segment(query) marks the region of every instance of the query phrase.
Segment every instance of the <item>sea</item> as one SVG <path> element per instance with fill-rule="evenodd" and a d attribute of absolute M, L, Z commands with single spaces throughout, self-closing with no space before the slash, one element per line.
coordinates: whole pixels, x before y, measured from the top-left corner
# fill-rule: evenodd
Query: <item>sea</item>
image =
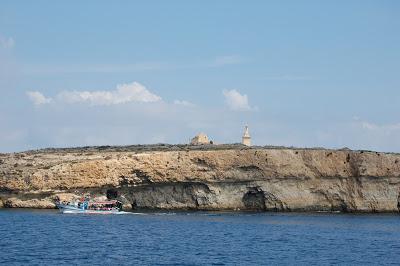
<path fill-rule="evenodd" d="M 400 265 L 400 216 L 396 214 L 352 214 L 330 213 L 267 213 L 231 212 L 152 212 L 130 213 L 123 215 L 99 215 L 61 214 L 56 210 L 0 209 L 0 265 L 7 265 L 392 265 Z"/>

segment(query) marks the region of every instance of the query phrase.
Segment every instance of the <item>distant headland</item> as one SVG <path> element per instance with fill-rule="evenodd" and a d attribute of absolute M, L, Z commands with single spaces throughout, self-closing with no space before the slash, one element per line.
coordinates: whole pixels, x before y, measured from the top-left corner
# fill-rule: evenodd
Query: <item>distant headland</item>
<path fill-rule="evenodd" d="M 179 145 L 158 144 L 154 145 L 108 146 L 47 149 L 16 153 L 0 154 L 0 206 L 6 208 L 55 208 L 55 202 L 59 200 L 71 200 L 87 195 L 97 199 L 119 199 L 126 210 L 145 209 L 219 210 L 296 211 L 388 212 L 398 212 L 400 205 L 400 154 L 365 151 L 354 151 L 347 149 L 335 150 L 316 148 L 299 148 L 246 146 L 242 144 L 229 144 Z"/>

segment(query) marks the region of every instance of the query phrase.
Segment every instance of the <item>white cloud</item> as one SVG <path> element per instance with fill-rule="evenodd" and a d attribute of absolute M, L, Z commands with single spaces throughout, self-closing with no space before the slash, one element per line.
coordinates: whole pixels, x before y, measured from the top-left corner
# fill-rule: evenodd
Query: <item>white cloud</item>
<path fill-rule="evenodd" d="M 50 98 L 45 97 L 43 94 L 37 91 L 29 91 L 26 93 L 30 100 L 36 105 L 48 104 L 49 103 L 53 100 Z"/>
<path fill-rule="evenodd" d="M 227 65 L 238 64 L 242 62 L 243 61 L 242 57 L 241 57 L 237 55 L 229 55 L 227 56 L 220 56 L 215 59 L 214 64 L 216 66 L 222 66 Z"/>
<path fill-rule="evenodd" d="M 174 100 L 174 104 L 177 105 L 185 106 L 190 107 L 196 106 L 194 104 L 188 101 L 184 100 Z"/>
<path fill-rule="evenodd" d="M 57 100 L 68 103 L 88 103 L 91 105 L 108 105 L 121 104 L 131 102 L 145 102 L 143 103 L 157 102 L 162 100 L 161 97 L 149 91 L 146 87 L 139 83 L 134 82 L 129 84 L 121 84 L 117 85 L 116 89 L 112 91 L 65 91 L 61 93 L 57 96 Z"/>
<path fill-rule="evenodd" d="M 266 76 L 261 79 L 268 80 L 286 81 L 309 81 L 318 79 L 312 76 L 291 75 L 276 75 L 274 76 Z"/>
<path fill-rule="evenodd" d="M 174 67 L 164 62 L 140 62 L 142 63 L 124 64 L 97 64 L 95 65 L 91 64 L 69 65 L 23 65 L 23 72 L 27 74 L 51 74 L 78 73 L 127 73 L 144 71 L 148 71 L 168 69 Z"/>
<path fill-rule="evenodd" d="M 400 131 L 400 123 L 390 124 L 386 124 L 380 125 L 369 122 L 365 122 L 365 121 L 360 123 L 363 129 L 373 131 L 378 131 L 387 134 L 389 134 L 395 131 Z"/>
<path fill-rule="evenodd" d="M 364 130 L 365 131 L 373 132 L 377 133 L 378 132 L 388 134 L 398 131 L 400 132 L 400 123 L 381 124 L 377 124 L 372 122 L 366 121 L 362 119 L 358 116 L 353 116 L 354 125 L 355 125 Z"/>
<path fill-rule="evenodd" d="M 106 62 L 101 64 L 83 64 L 75 65 L 71 64 L 63 65 L 56 65 L 36 64 L 34 65 L 26 64 L 22 66 L 22 72 L 29 75 L 45 74 L 45 75 L 83 73 L 129 73 L 145 71 L 152 71 L 175 70 L 190 69 L 223 67 L 224 66 L 238 64 L 242 63 L 245 59 L 243 57 L 236 55 L 228 55 L 224 56 L 219 56 L 214 58 L 210 58 L 205 61 L 190 60 L 190 62 L 176 62 L 154 61 L 148 61 L 125 64 L 115 64 Z M 12 38 L 8 41 L 0 36 L 0 48 L 3 40 L 5 46 L 13 45 L 14 43 Z"/>
<path fill-rule="evenodd" d="M 14 39 L 11 37 L 4 37 L 0 36 L 0 47 L 7 49 L 8 48 L 13 48 L 15 43 Z"/>
<path fill-rule="evenodd" d="M 248 111 L 253 109 L 249 106 L 248 97 L 246 94 L 241 94 L 236 90 L 224 90 L 223 93 L 226 103 L 231 110 L 240 111 Z"/>

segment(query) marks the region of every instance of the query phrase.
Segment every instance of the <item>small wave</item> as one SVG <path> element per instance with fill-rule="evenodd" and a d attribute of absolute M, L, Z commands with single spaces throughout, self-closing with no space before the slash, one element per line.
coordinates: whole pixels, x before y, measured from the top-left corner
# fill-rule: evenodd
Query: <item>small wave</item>
<path fill-rule="evenodd" d="M 177 215 L 177 213 L 169 212 L 167 213 L 151 213 L 154 215 Z"/>
<path fill-rule="evenodd" d="M 140 215 L 149 215 L 149 213 L 145 213 L 133 212 L 124 212 L 124 214 Z"/>

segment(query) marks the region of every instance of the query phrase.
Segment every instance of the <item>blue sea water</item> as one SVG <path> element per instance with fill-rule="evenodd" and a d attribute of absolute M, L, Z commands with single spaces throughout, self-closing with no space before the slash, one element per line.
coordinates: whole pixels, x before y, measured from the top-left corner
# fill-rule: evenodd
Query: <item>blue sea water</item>
<path fill-rule="evenodd" d="M 155 213 L 117 215 L 85 215 L 61 214 L 54 210 L 15 210 L 5 209 L 0 211 L 0 265 L 7 265 L 277 265 L 332 265 L 336 264 L 353 265 L 365 265 L 400 264 L 400 216 L 393 214 L 366 215 L 317 213 L 225 213 L 203 212 Z"/>

